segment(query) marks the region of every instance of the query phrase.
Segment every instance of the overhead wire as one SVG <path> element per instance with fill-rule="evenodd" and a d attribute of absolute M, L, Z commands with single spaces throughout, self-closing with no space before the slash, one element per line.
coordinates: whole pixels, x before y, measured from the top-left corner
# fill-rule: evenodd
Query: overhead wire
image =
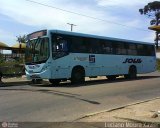
<path fill-rule="evenodd" d="M 24 0 L 35 4 L 36 4 L 47 7 L 51 8 L 65 12 L 70 13 L 76 15 L 82 16 L 88 18 L 101 21 L 109 23 L 109 24 L 113 24 L 118 25 L 124 27 L 135 29 L 142 31 L 149 31 L 146 29 L 144 29 L 137 27 L 127 25 L 116 22 L 111 21 L 99 18 L 90 16 L 88 15 L 83 14 L 71 11 L 63 9 L 53 6 L 46 4 L 31 0 Z"/>

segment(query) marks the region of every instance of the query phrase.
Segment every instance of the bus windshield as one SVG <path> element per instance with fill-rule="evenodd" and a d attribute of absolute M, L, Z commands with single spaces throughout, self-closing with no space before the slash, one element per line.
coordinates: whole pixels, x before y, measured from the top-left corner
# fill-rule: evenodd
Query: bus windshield
<path fill-rule="evenodd" d="M 38 39 L 29 40 L 27 43 L 26 47 L 26 51 L 25 60 L 26 64 L 36 64 L 45 63 L 49 57 L 49 39 L 47 38 L 36 38 Z"/>

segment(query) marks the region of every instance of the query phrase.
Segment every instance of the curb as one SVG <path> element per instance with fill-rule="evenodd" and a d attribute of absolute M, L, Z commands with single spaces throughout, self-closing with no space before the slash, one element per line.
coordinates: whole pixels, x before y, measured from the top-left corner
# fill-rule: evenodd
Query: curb
<path fill-rule="evenodd" d="M 77 121 L 81 119 L 82 119 L 93 116 L 103 113 L 107 112 L 111 112 L 115 110 L 121 109 L 126 107 L 139 104 L 147 102 L 158 99 L 160 99 L 160 97 L 155 97 L 157 98 L 147 99 L 149 100 L 140 101 L 133 103 L 125 105 L 118 107 L 113 108 L 105 110 L 92 113 L 88 114 L 85 115 L 79 118 L 78 118 L 75 120 L 73 121 Z"/>
<path fill-rule="evenodd" d="M 12 82 L 6 82 L 0 83 L 0 87 L 4 87 L 15 86 L 25 85 L 29 83 L 30 82 L 26 80 L 26 81 Z"/>

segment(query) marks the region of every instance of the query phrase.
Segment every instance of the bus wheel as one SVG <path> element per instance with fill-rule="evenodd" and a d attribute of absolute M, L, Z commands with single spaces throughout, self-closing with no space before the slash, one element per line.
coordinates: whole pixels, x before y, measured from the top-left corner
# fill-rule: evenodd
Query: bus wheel
<path fill-rule="evenodd" d="M 32 84 L 41 84 L 43 80 L 41 79 L 32 79 Z"/>
<path fill-rule="evenodd" d="M 72 84 L 76 84 L 83 83 L 85 80 L 85 72 L 83 68 L 82 67 L 78 67 L 76 68 L 75 68 L 72 70 L 71 81 Z"/>
<path fill-rule="evenodd" d="M 108 80 L 115 80 L 116 78 L 116 76 L 114 75 L 110 75 L 112 76 L 106 76 Z"/>
<path fill-rule="evenodd" d="M 48 81 L 54 85 L 59 85 L 59 84 L 61 80 L 57 79 L 48 79 L 50 80 Z"/>
<path fill-rule="evenodd" d="M 125 79 L 129 79 L 129 75 L 127 74 L 125 74 L 124 77 Z"/>
<path fill-rule="evenodd" d="M 136 79 L 137 75 L 137 70 L 135 66 L 131 66 L 129 69 L 129 71 L 128 78 L 132 79 Z"/>

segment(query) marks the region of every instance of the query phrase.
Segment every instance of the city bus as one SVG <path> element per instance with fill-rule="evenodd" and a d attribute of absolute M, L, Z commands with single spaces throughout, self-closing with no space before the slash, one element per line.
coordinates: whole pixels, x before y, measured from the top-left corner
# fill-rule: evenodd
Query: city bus
<path fill-rule="evenodd" d="M 113 80 L 119 76 L 123 76 L 126 78 L 135 79 L 138 74 L 153 72 L 156 70 L 156 61 L 155 48 L 154 44 L 145 42 L 135 41 L 130 40 L 107 37 L 86 34 L 56 30 L 42 30 L 31 33 L 27 36 L 26 45 L 25 65 L 25 69 L 26 75 L 28 79 L 33 80 L 47 79 L 53 84 L 57 84 L 63 81 L 70 80 L 72 84 L 82 83 L 85 81 L 85 77 L 89 77 L 106 76 L 109 80 Z"/>

